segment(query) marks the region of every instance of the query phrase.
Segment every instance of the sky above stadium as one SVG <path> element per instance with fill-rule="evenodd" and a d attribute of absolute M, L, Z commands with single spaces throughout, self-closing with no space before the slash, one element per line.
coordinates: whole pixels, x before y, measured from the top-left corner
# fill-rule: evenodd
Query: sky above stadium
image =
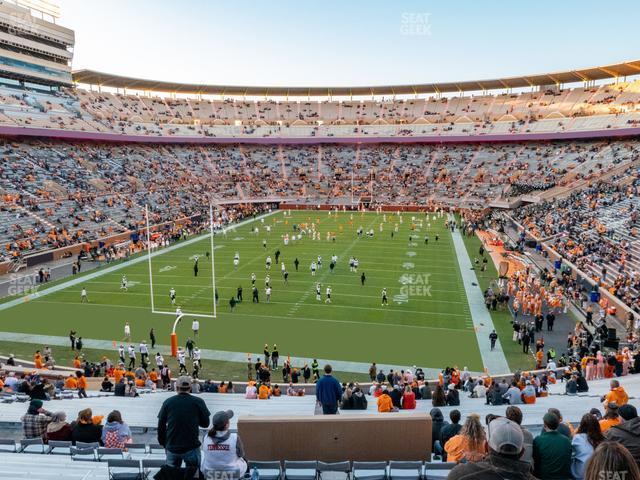
<path fill-rule="evenodd" d="M 608 3 L 592 0 L 483 1 L 343 0 L 306 1 L 302 0 L 171 0 L 58 0 L 62 9 L 60 24 L 76 30 L 74 69 L 85 68 L 142 78 L 193 83 L 288 86 L 342 86 L 398 84 L 481 79 L 537 73 L 607 64 L 640 58 L 640 37 L 636 33 L 640 9 L 639 0 L 624 0 Z"/>

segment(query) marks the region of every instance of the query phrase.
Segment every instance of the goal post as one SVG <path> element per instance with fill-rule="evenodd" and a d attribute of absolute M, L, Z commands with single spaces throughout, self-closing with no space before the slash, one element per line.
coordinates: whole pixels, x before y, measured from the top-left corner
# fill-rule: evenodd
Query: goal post
<path fill-rule="evenodd" d="M 157 250 L 152 253 L 152 246 L 149 211 L 148 203 L 145 207 L 147 250 L 150 302 L 151 312 L 154 314 L 176 316 L 176 311 L 164 310 L 156 306 L 154 291 L 154 279 L 152 258 L 158 255 L 162 255 L 165 250 Z M 214 222 L 213 221 L 213 207 L 210 202 L 209 209 L 209 230 L 208 234 L 210 238 L 209 246 L 210 248 L 211 274 L 211 303 L 212 308 L 211 313 L 194 312 L 184 311 L 183 316 L 197 317 L 202 318 L 217 318 L 216 292 L 215 261 Z"/>

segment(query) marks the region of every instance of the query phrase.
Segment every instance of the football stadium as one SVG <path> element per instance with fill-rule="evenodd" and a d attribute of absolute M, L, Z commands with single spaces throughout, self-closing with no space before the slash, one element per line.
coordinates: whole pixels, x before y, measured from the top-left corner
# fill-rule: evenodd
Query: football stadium
<path fill-rule="evenodd" d="M 199 2 L 5 0 L 0 9 L 0 479 L 211 479 L 324 480 L 459 479 L 640 480 L 640 199 L 640 61 L 631 39 L 638 6 L 627 1 L 625 18 L 595 6 L 543 3 L 550 10 L 526 11 L 524 2 L 454 2 L 465 14 L 452 14 L 453 7 L 417 1 L 326 4 Z M 546 29 L 548 34 L 524 44 L 509 40 Z M 577 41 L 591 28 L 592 47 Z"/>

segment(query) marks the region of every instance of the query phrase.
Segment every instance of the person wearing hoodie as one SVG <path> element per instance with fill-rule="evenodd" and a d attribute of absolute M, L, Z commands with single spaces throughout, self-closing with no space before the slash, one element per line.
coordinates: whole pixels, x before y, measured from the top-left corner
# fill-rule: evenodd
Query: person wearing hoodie
<path fill-rule="evenodd" d="M 393 400 L 389 394 L 388 390 L 384 389 L 382 393 L 377 400 L 378 412 L 383 413 L 387 413 L 397 411 L 393 404 Z"/>
<path fill-rule="evenodd" d="M 610 390 L 603 398 L 603 402 L 605 409 L 609 403 L 615 403 L 619 407 L 628 403 L 629 398 L 624 388 L 619 384 L 618 380 L 613 379 L 610 383 Z"/>
<path fill-rule="evenodd" d="M 640 418 L 638 415 L 636 407 L 630 404 L 627 404 L 619 408 L 619 414 L 625 422 L 613 426 L 607 431 L 605 436 L 609 440 L 618 442 L 628 449 L 640 468 Z"/>
<path fill-rule="evenodd" d="M 442 411 L 438 408 L 431 408 L 430 414 L 432 421 L 432 450 L 436 455 L 440 455 L 444 452 L 442 443 L 441 445 L 442 437 L 441 432 L 444 426 L 449 424 L 444 419 Z"/>
<path fill-rule="evenodd" d="M 392 390 L 391 389 L 390 395 L 394 408 L 398 409 L 402 408 L 402 398 L 403 394 L 402 392 L 402 388 L 400 385 L 396 384 Z"/>
<path fill-rule="evenodd" d="M 47 425 L 46 434 L 48 440 L 61 441 L 70 441 L 72 432 L 71 425 L 66 420 L 66 413 L 61 411 L 55 412 L 51 415 L 51 422 Z"/>
<path fill-rule="evenodd" d="M 132 436 L 129 426 L 123 422 L 121 414 L 118 410 L 114 410 L 108 415 L 106 423 L 102 430 L 102 442 L 106 448 L 118 448 L 124 450 L 126 449 L 126 444 L 132 442 Z"/>
<path fill-rule="evenodd" d="M 228 474 L 230 478 L 242 478 L 247 470 L 247 463 L 245 459 L 244 447 L 241 439 L 237 433 L 229 432 L 230 420 L 235 415 L 232 410 L 216 412 L 212 418 L 212 427 L 204 438 L 202 444 L 202 456 L 200 468 L 205 478 L 219 478 L 216 476 L 223 472 Z M 222 478 L 228 478 L 223 475 Z"/>
<path fill-rule="evenodd" d="M 351 397 L 352 403 L 352 409 L 357 410 L 366 410 L 368 402 L 366 396 L 360 387 L 356 384 L 355 388 L 353 389 Z"/>

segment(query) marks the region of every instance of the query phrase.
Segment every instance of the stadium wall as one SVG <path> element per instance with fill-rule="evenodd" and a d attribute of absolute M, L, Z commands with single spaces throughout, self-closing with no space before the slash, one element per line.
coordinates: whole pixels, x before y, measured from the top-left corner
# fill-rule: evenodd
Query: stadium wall
<path fill-rule="evenodd" d="M 42 128 L 33 128 L 6 126 L 0 126 L 0 136 L 7 137 L 32 137 L 69 140 L 74 141 L 88 141 L 122 143 L 198 144 L 261 144 L 265 145 L 276 144 L 282 145 L 345 144 L 406 143 L 446 144 L 533 141 L 572 140 L 608 138 L 620 138 L 640 136 L 640 127 L 592 131 L 553 132 L 532 134 L 474 135 L 406 136 L 371 136 L 335 137 L 219 137 L 157 136 L 127 135 L 123 134 L 76 131 Z"/>
<path fill-rule="evenodd" d="M 238 433 L 242 437 L 248 458 L 259 461 L 268 461 L 279 458 L 284 458 L 290 461 L 308 461 L 311 451 L 317 460 L 325 462 L 335 462 L 343 460 L 347 451 L 351 461 L 385 461 L 390 458 L 400 461 L 423 461 L 431 459 L 432 434 L 432 419 L 427 413 L 411 413 L 404 415 L 349 415 L 347 410 L 339 415 L 296 416 L 288 417 L 264 416 L 241 416 L 238 421 Z M 374 441 L 374 439 L 384 439 L 384 441 Z"/>

